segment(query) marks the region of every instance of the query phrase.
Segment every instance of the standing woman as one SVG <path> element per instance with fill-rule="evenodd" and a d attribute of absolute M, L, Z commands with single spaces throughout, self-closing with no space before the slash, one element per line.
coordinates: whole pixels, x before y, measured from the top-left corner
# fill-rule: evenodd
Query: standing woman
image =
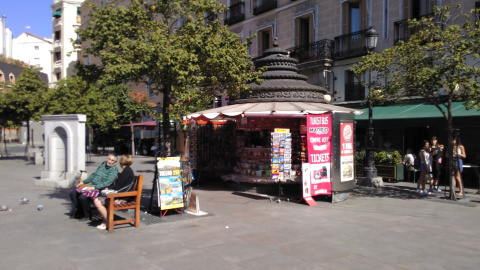
<path fill-rule="evenodd" d="M 439 191 L 438 184 L 442 169 L 442 164 L 443 148 L 442 146 L 438 144 L 437 136 L 433 136 L 431 140 L 431 147 L 430 151 L 432 158 L 432 164 L 433 182 L 430 187 L 430 192 L 434 190 Z"/>
<path fill-rule="evenodd" d="M 419 166 L 420 174 L 419 179 L 417 183 L 417 192 L 423 195 L 427 195 L 431 193 L 427 191 L 429 190 L 425 190 L 425 184 L 427 176 L 427 174 L 432 172 L 431 162 L 430 151 L 430 145 L 428 140 L 424 140 L 419 154 L 420 156 L 420 168 Z M 420 186 L 421 184 L 421 188 L 420 190 Z"/>
<path fill-rule="evenodd" d="M 120 157 L 119 163 L 122 169 L 121 173 L 112 185 L 107 188 L 117 191 L 126 192 L 131 190 L 135 178 L 134 173 L 130 166 L 133 162 L 132 158 L 128 155 L 124 155 Z M 103 219 L 102 223 L 96 227 L 99 229 L 104 230 L 106 229 L 107 215 L 107 210 L 105 206 L 106 197 L 99 197 L 94 200 L 94 203 L 97 208 Z"/>
<path fill-rule="evenodd" d="M 453 141 L 453 148 L 454 176 L 455 180 L 453 184 L 454 184 L 454 190 L 458 181 L 459 191 L 460 192 L 456 195 L 458 196 L 463 196 L 463 186 L 461 176 L 462 178 L 461 174 L 463 171 L 463 159 L 466 158 L 466 155 L 464 147 L 461 143 L 460 138 L 456 137 Z"/>

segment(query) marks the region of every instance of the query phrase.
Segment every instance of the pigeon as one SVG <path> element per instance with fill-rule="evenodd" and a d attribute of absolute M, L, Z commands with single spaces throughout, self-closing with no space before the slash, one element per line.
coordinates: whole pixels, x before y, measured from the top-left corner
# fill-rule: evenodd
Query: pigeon
<path fill-rule="evenodd" d="M 29 202 L 30 201 L 26 198 L 21 198 L 20 200 L 20 204 L 28 204 Z"/>
<path fill-rule="evenodd" d="M 38 211 L 42 211 L 43 209 L 43 205 L 38 205 L 37 208 Z"/>
<path fill-rule="evenodd" d="M 4 205 L 2 205 L 0 209 L 2 211 L 7 211 L 8 210 L 8 206 Z"/>

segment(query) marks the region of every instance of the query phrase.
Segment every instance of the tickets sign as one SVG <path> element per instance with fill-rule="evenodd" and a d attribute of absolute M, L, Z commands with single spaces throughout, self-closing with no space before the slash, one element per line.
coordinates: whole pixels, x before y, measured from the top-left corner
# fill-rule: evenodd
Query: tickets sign
<path fill-rule="evenodd" d="M 310 180 L 310 193 L 312 196 L 319 195 L 331 194 L 331 155 L 332 151 L 331 147 L 332 125 L 331 127 L 332 114 L 322 114 L 320 115 L 307 115 L 307 136 L 308 156 Z"/>

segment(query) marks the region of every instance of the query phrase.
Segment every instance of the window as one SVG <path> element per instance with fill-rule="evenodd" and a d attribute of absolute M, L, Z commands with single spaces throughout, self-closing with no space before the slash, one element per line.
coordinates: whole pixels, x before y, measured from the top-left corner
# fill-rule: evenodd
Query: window
<path fill-rule="evenodd" d="M 363 86 L 362 81 L 361 74 L 356 74 L 349 70 L 345 72 L 345 90 L 344 94 L 345 98 L 345 101 L 352 101 L 361 100 L 365 98 L 365 87 Z"/>
<path fill-rule="evenodd" d="M 433 0 L 404 0 L 404 13 L 405 19 L 412 18 L 419 18 L 423 16 L 434 12 L 435 1 Z"/>
<path fill-rule="evenodd" d="M 104 0 L 100 1 L 100 7 L 103 8 L 104 6 L 104 1 L 102 1 Z"/>
<path fill-rule="evenodd" d="M 258 54 L 259 56 L 264 53 L 263 52 L 267 50 L 271 47 L 272 43 L 272 28 L 268 28 L 263 30 L 258 33 Z"/>
<path fill-rule="evenodd" d="M 54 40 L 56 41 L 61 39 L 61 31 L 55 31 L 54 36 Z"/>
<path fill-rule="evenodd" d="M 9 79 L 12 84 L 16 83 L 15 82 L 15 77 L 11 72 L 9 75 Z"/>
<path fill-rule="evenodd" d="M 307 45 L 310 43 L 314 41 L 313 20 L 313 14 L 311 14 L 298 18 L 295 19 L 295 44 L 298 46 Z"/>
<path fill-rule="evenodd" d="M 342 33 L 345 34 L 356 32 L 367 28 L 367 13 L 365 0 L 358 1 L 350 1 L 342 3 L 342 18 L 343 16 L 342 23 L 343 21 L 342 28 Z"/>
<path fill-rule="evenodd" d="M 3 83 L 4 81 L 4 76 L 3 72 L 0 71 L 0 83 Z"/>
<path fill-rule="evenodd" d="M 58 82 L 61 78 L 61 73 L 59 72 L 54 75 L 56 75 L 56 79 Z"/>
<path fill-rule="evenodd" d="M 61 52 L 55 52 L 54 55 L 54 61 L 56 61 L 54 62 L 61 61 Z"/>

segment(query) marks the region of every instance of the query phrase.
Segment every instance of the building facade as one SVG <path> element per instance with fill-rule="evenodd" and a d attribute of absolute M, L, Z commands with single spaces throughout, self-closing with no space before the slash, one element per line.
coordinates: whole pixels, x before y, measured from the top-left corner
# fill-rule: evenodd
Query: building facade
<path fill-rule="evenodd" d="M 416 30 L 408 27 L 408 19 L 432 16 L 435 6 L 441 6 L 461 4 L 463 13 L 469 13 L 471 9 L 480 8 L 480 1 L 475 0 L 308 0 L 222 0 L 220 2 L 230 8 L 221 18 L 231 31 L 237 33 L 244 41 L 248 36 L 256 35 L 251 44 L 249 53 L 256 57 L 261 56 L 264 51 L 271 47 L 275 37 L 282 48 L 288 49 L 291 57 L 298 59 L 299 73 L 308 76 L 308 82 L 327 88 L 331 95 L 333 104 L 361 108 L 369 90 L 363 86 L 363 82 L 368 81 L 369 74 L 360 75 L 352 72 L 351 68 L 369 53 L 366 44 L 369 27 L 375 29 L 378 34 L 378 42 L 374 52 L 380 52 L 395 45 L 398 41 L 408 39 Z M 408 147 L 418 154 L 422 140 L 437 136 L 442 144 L 447 144 L 446 122 L 437 110 L 431 114 L 425 112 L 430 109 L 420 98 L 417 103 L 410 105 L 400 113 L 398 108 L 373 108 L 375 149 L 397 149 L 403 154 Z M 462 114 L 454 114 L 454 124 L 459 131 L 468 153 L 466 163 L 476 164 L 480 163 L 480 144 L 477 140 L 480 116 L 479 111 L 471 110 L 466 113 L 462 104 L 456 104 Z M 357 119 L 357 149 L 365 149 L 367 142 L 367 122 L 365 113 Z M 403 113 L 406 111 L 415 111 L 416 115 Z"/>
<path fill-rule="evenodd" d="M 27 32 L 24 32 L 16 38 L 14 38 L 13 43 L 15 49 L 13 52 L 13 58 L 21 61 L 31 66 L 41 68 L 41 72 L 48 75 L 48 81 L 51 82 L 52 54 L 52 43 L 51 39 L 47 38 L 42 38 Z"/>
<path fill-rule="evenodd" d="M 6 16 L 2 15 L 0 22 L 0 52 L 3 56 L 8 58 L 12 58 L 12 45 L 13 35 L 11 29 L 7 28 L 6 25 Z"/>
<path fill-rule="evenodd" d="M 80 7 L 85 0 L 54 0 L 54 4 L 51 5 L 52 13 L 52 25 L 53 29 L 52 40 L 52 53 L 51 84 L 53 84 L 59 80 L 74 74 L 74 69 L 79 57 L 79 49 L 75 48 L 71 41 L 79 41 L 76 31 L 81 25 Z"/>

